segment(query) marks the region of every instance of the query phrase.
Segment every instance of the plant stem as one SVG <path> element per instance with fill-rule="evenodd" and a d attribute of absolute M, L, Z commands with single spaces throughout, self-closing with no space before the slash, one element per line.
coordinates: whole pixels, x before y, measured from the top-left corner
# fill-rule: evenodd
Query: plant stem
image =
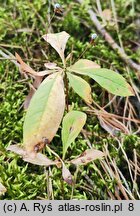
<path fill-rule="evenodd" d="M 83 56 L 86 52 L 91 46 L 91 43 L 89 43 L 80 55 L 77 60 L 78 61 L 82 56 L 83 58 Z"/>
<path fill-rule="evenodd" d="M 63 161 L 57 153 L 52 150 L 49 146 L 46 146 L 48 150 L 60 160 L 62 164 L 62 166 L 64 166 L 64 162 Z M 61 181 L 61 187 L 63 199 L 65 199 L 64 185 L 63 178 Z"/>
<path fill-rule="evenodd" d="M 76 183 L 77 177 L 79 170 L 79 166 L 77 166 L 76 171 L 74 175 L 74 182 L 72 186 L 71 198 L 70 198 L 72 201 L 73 197 L 74 191 Z"/>
<path fill-rule="evenodd" d="M 53 155 L 54 155 L 60 160 L 62 164 L 64 163 L 58 154 L 51 149 L 47 144 L 46 147 Z"/>
<path fill-rule="evenodd" d="M 66 96 L 66 111 L 68 112 L 69 111 L 68 104 L 68 89 L 69 87 L 68 80 L 66 72 L 65 71 L 64 80 L 66 91 L 65 90 Z"/>
<path fill-rule="evenodd" d="M 61 184 L 62 194 L 63 200 L 65 200 L 65 196 L 64 183 L 63 179 L 61 180 Z"/>
<path fill-rule="evenodd" d="M 62 63 L 63 61 L 64 73 L 64 82 L 66 90 L 65 89 L 66 97 L 66 111 L 68 112 L 69 111 L 68 104 L 68 88 L 69 88 L 67 75 L 66 70 L 66 61 L 64 57 L 63 59 Z"/>

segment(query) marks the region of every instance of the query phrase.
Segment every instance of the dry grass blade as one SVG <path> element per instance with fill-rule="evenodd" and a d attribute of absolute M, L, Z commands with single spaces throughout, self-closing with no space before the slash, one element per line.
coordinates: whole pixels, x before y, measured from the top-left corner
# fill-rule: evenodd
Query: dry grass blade
<path fill-rule="evenodd" d="M 103 128 L 109 133 L 113 136 L 117 135 L 119 133 L 120 129 L 116 127 L 115 127 L 110 123 L 109 123 L 108 119 L 103 118 L 100 116 L 98 116 L 99 121 L 102 128 Z"/>
<path fill-rule="evenodd" d="M 130 133 L 127 127 L 121 122 L 114 118 L 110 118 L 112 119 L 109 119 L 109 121 L 114 127 L 119 128 L 122 132 L 126 134 L 130 134 Z"/>
<path fill-rule="evenodd" d="M 112 135 L 114 136 L 119 134 L 117 133 L 120 131 L 126 134 L 130 134 L 129 130 L 128 129 L 123 123 L 119 121 L 115 118 L 110 116 L 106 117 L 108 116 L 104 116 L 103 112 L 101 115 L 101 112 L 98 116 L 101 126 L 108 132 Z"/>
<path fill-rule="evenodd" d="M 49 199 L 54 200 L 53 188 L 52 183 L 52 178 L 53 174 L 52 173 L 51 168 L 50 166 L 48 170 L 45 166 L 44 168 L 44 172 L 46 177 L 47 185 L 47 192 L 48 200 L 51 200 Z"/>
<path fill-rule="evenodd" d="M 139 123 L 140 125 L 140 120 L 133 118 L 132 120 L 132 118 L 120 116 L 115 114 L 109 113 L 101 108 L 101 110 L 95 110 L 97 109 L 91 110 L 88 111 L 91 112 L 97 115 L 98 117 L 98 115 L 104 117 L 109 118 L 113 118 L 113 117 L 117 119 L 122 119 L 123 121 L 123 119 L 134 122 L 135 123 Z"/>
<path fill-rule="evenodd" d="M 132 199 L 136 199 L 133 196 L 133 195 L 129 188 L 127 182 L 126 185 L 126 189 L 124 186 L 120 178 L 120 176 L 117 165 L 116 166 L 115 160 L 112 160 L 108 150 L 106 146 L 105 145 L 106 160 L 107 162 L 105 167 L 108 166 L 109 168 L 107 169 L 107 173 L 109 169 L 109 174 L 110 176 L 110 172 L 111 170 L 111 175 L 117 182 L 118 188 L 126 200 L 128 200 L 129 199 L 128 194 L 131 198 Z M 124 179 L 122 179 L 124 183 L 126 182 L 124 177 L 122 178 Z M 108 156 L 109 162 L 107 159 Z M 111 164 L 111 168 L 110 166 Z"/>

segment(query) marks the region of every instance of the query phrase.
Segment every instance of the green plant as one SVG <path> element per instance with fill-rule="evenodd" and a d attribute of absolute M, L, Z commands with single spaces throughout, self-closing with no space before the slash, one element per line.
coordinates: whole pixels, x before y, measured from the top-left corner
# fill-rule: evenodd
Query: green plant
<path fill-rule="evenodd" d="M 80 111 L 69 109 L 68 98 L 69 100 L 69 84 L 73 89 L 89 106 L 93 103 L 90 84 L 78 75 L 90 77 L 108 91 L 113 94 L 121 96 L 128 96 L 133 95 L 133 91 L 124 78 L 119 74 L 111 70 L 102 68 L 94 62 L 86 59 L 80 59 L 72 65 L 67 65 L 71 57 L 71 52 L 66 59 L 64 53 L 69 34 L 65 32 L 59 32 L 61 33 L 43 35 L 43 37 L 57 52 L 61 58 L 64 67 L 59 67 L 54 63 L 46 63 L 45 65 L 47 69 L 45 71 L 39 72 L 34 71 L 30 66 L 23 62 L 20 56 L 16 53 L 16 58 L 19 64 L 20 71 L 25 74 L 28 73 L 35 78 L 35 81 L 39 86 L 34 95 L 32 91 L 29 96 L 33 96 L 28 108 L 23 127 L 23 147 L 16 145 L 10 145 L 7 149 L 23 156 L 23 160 L 34 164 L 48 166 L 57 165 L 59 169 L 62 165 L 62 174 L 63 178 L 67 183 L 72 184 L 72 176 L 65 164 L 83 165 L 96 159 L 101 159 L 104 155 L 104 153 L 95 149 L 88 149 L 79 156 L 73 159 L 68 161 L 66 157 L 67 150 L 79 134 L 86 122 L 87 116 L 85 113 Z M 62 120 L 62 135 L 63 153 L 62 157 L 50 148 L 49 144 L 55 136 L 60 125 Z M 45 148 L 58 159 L 56 160 L 51 160 L 43 154 L 38 152 Z M 63 117 L 65 110 L 65 104 L 67 114 Z M 42 82 L 42 80 L 45 75 L 47 76 Z M 66 102 L 64 101 L 66 96 Z"/>

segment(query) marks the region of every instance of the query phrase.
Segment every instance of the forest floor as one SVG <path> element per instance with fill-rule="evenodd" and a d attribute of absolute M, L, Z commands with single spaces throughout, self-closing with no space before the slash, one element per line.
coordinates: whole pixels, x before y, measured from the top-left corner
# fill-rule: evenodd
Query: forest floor
<path fill-rule="evenodd" d="M 35 0 L 31 1 L 28 0 L 22 1 L 5 0 L 0 2 L 0 107 L 0 181 L 6 189 L 6 192 L 0 195 L 0 199 L 59 199 L 57 200 L 68 199 L 102 200 L 111 199 L 140 199 L 140 88 L 140 20 L 138 0 L 134 1 L 128 0 L 95 1 L 89 0 L 83 1 L 84 2 L 67 0 L 58 2 L 62 5 L 63 14 L 54 13 L 54 1 Z M 103 68 L 111 69 L 123 75 L 134 90 L 136 96 L 124 97 L 115 96 L 109 93 L 92 80 L 88 78 L 86 79 L 90 84 L 92 88 L 92 94 L 94 102 L 92 105 L 98 111 L 107 111 L 107 116 L 88 111 L 87 113 L 88 117 L 83 133 L 81 133 L 68 150 L 67 158 L 72 158 L 76 155 L 79 155 L 90 146 L 104 152 L 106 156 L 103 160 L 97 160 L 84 166 L 77 168 L 71 165 L 69 168 L 75 179 L 75 184 L 72 186 L 63 181 L 62 177 L 61 170 L 56 167 L 47 167 L 34 165 L 24 161 L 17 155 L 6 150 L 9 145 L 23 143 L 23 124 L 26 112 L 23 107 L 24 101 L 28 93 L 33 80 L 31 77 L 25 78 L 21 76 L 19 69 L 15 64 L 15 51 L 19 54 L 25 62 L 29 64 L 35 71 L 44 70 L 44 63 L 54 61 L 60 66 L 59 57 L 53 49 L 42 39 L 42 35 L 52 32 L 55 33 L 65 31 L 70 34 L 65 54 L 72 52 L 72 63 L 80 58 L 92 60 L 98 64 Z M 88 106 L 70 88 L 69 93 L 69 104 L 75 109 L 87 112 Z M 61 127 L 51 144 L 53 150 L 60 154 L 62 153 L 61 132 Z M 102 29 L 113 38 L 115 43 L 121 48 L 121 52 L 113 48 L 108 37 L 104 37 Z M 98 36 L 94 45 L 90 45 L 90 35 L 95 32 Z M 89 12 L 89 8 L 94 12 L 99 22 L 93 21 Z M 128 55 L 132 62 L 127 59 Z M 119 131 L 119 134 L 113 131 Z M 122 56 L 125 51 L 126 55 Z"/>

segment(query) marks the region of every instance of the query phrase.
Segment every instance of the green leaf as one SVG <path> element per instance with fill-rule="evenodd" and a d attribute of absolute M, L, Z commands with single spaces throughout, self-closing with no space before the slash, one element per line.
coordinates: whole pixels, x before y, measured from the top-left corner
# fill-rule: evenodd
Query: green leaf
<path fill-rule="evenodd" d="M 82 70 L 91 69 L 100 68 L 100 66 L 96 63 L 90 60 L 86 59 L 81 59 L 80 60 L 79 59 L 76 63 L 67 69 L 72 70 L 73 70 L 73 69 L 77 71 L 80 71 L 82 68 Z"/>
<path fill-rule="evenodd" d="M 63 150 L 63 160 L 65 157 L 65 155 L 68 148 L 72 142 L 74 142 L 75 139 L 78 135 L 82 129 L 86 121 L 87 116 L 86 115 L 85 113 L 78 111 L 72 111 L 68 113 L 67 113 L 63 119 L 62 128 L 62 134 Z"/>
<path fill-rule="evenodd" d="M 133 91 L 131 87 L 121 75 L 111 70 L 107 69 L 95 68 L 91 66 L 93 64 L 88 65 L 88 63 L 84 60 L 81 59 L 69 68 L 67 69 L 70 71 L 74 72 L 78 74 L 86 75 L 92 78 L 93 79 L 104 88 L 111 93 L 115 95 L 123 96 L 127 96 L 134 95 Z"/>
<path fill-rule="evenodd" d="M 25 119 L 23 127 L 23 141 L 27 152 L 35 152 L 35 150 L 39 149 L 42 144 L 43 140 L 47 140 L 44 142 L 50 143 L 57 131 L 61 122 L 63 116 L 65 105 L 65 101 L 64 88 L 62 75 L 60 73 L 56 73 L 49 76 L 43 81 L 36 92 L 31 100 Z"/>
<path fill-rule="evenodd" d="M 44 35 L 43 36 L 44 40 L 46 40 L 57 52 L 60 56 L 63 62 L 64 62 L 64 53 L 67 41 L 68 40 L 70 36 L 67 32 L 63 31 L 63 32 L 52 34 L 52 33 Z"/>
<path fill-rule="evenodd" d="M 78 95 L 86 101 L 86 102 L 91 104 L 92 103 L 91 90 L 90 85 L 83 79 L 82 78 L 72 74 L 71 73 L 67 73 L 67 74 L 69 81 L 70 85 Z"/>

